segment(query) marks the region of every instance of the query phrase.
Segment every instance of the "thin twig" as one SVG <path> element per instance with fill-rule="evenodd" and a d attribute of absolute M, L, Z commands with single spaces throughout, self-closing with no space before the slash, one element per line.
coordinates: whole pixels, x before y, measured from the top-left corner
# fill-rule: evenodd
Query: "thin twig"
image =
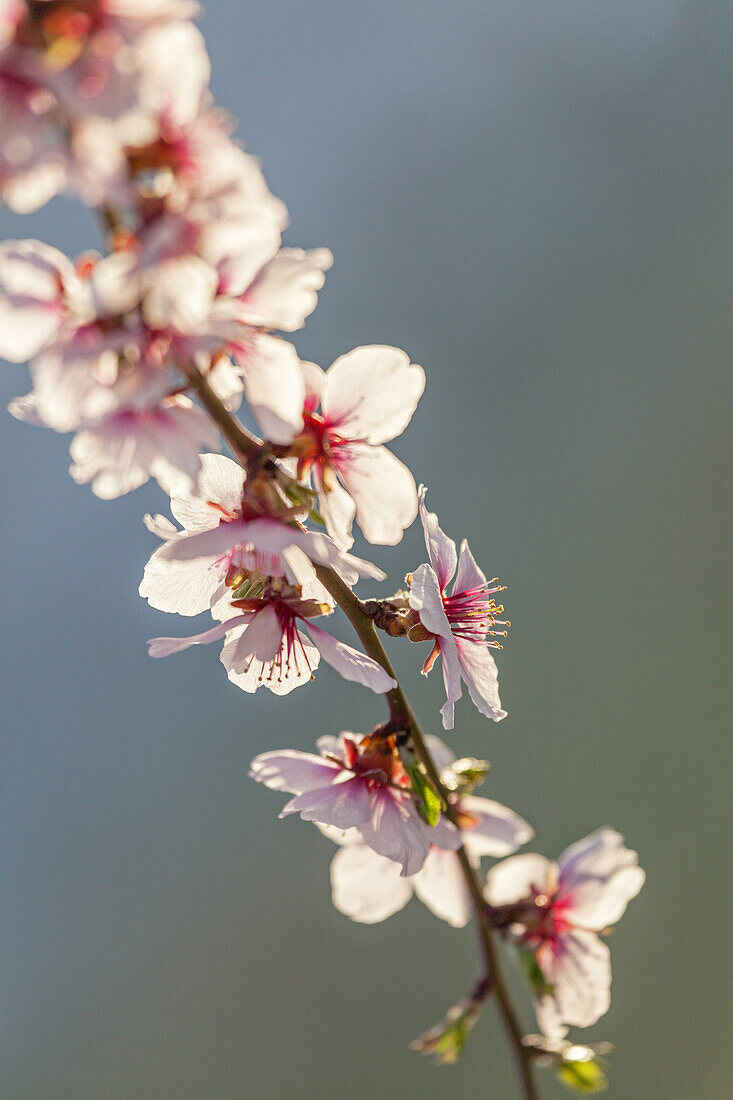
<path fill-rule="evenodd" d="M 398 680 L 370 616 L 366 614 L 361 601 L 335 571 L 325 566 L 315 566 L 318 578 L 350 621 L 366 653 L 397 681 L 397 686 L 386 693 L 391 725 L 409 733 L 415 752 L 432 784 L 444 803 L 446 816 L 454 825 L 459 826 L 450 801 L 450 795 L 442 782 L 427 745 L 426 738 Z M 538 1100 L 532 1069 L 532 1053 L 522 1042 L 522 1031 L 511 1001 L 499 959 L 490 917 L 477 872 L 462 845 L 456 852 L 473 906 L 487 981 L 496 995 L 500 1015 L 510 1041 L 522 1087 L 523 1100 Z M 181 369 L 241 463 L 246 466 L 262 454 L 262 445 L 244 429 L 212 390 L 205 376 L 192 365 Z"/>

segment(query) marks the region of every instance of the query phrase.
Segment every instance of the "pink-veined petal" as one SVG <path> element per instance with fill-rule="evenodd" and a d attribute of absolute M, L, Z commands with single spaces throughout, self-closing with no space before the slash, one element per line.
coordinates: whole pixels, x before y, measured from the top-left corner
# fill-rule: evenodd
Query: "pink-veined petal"
<path fill-rule="evenodd" d="M 362 777 L 355 776 L 342 782 L 332 782 L 329 786 L 307 791 L 289 801 L 280 813 L 281 817 L 298 812 L 303 820 L 319 822 L 343 829 L 360 826 L 369 815 L 370 807 L 369 791 Z"/>
<path fill-rule="evenodd" d="M 322 409 L 328 421 L 338 427 L 339 433 L 346 438 L 381 445 L 403 432 L 411 418 L 425 387 L 425 374 L 421 367 L 412 364 L 405 352 L 390 346 L 372 345 L 357 348 L 337 359 L 328 370 L 326 385 L 322 398 Z"/>
<path fill-rule="evenodd" d="M 66 281 L 76 284 L 78 279 L 68 258 L 56 249 L 35 240 L 11 240 L 0 243 L 0 356 L 13 362 L 24 362 L 32 357 L 53 340 L 60 330 L 65 318 L 62 283 Z"/>
<path fill-rule="evenodd" d="M 309 621 L 303 624 L 325 661 L 347 680 L 359 683 L 377 693 L 385 693 L 398 685 L 396 681 L 373 659 L 340 641 Z"/>
<path fill-rule="evenodd" d="M 171 513 L 187 531 L 207 529 L 218 526 L 223 517 L 223 513 L 235 514 L 241 506 L 244 478 L 243 468 L 226 456 L 208 453 L 200 455 L 201 466 L 195 495 L 174 495 L 171 499 Z"/>
<path fill-rule="evenodd" d="M 294 750 L 280 750 L 260 754 L 252 760 L 249 773 L 252 778 L 273 790 L 282 790 L 296 795 L 331 784 L 341 770 L 336 763 L 315 755 Z"/>
<path fill-rule="evenodd" d="M 412 895 L 411 881 L 401 876 L 398 864 L 377 854 L 363 843 L 342 847 L 332 860 L 330 873 L 333 903 L 336 909 L 357 922 L 368 924 L 380 922 L 403 908 Z"/>
<path fill-rule="evenodd" d="M 446 640 L 452 637 L 450 626 L 443 605 L 438 577 L 431 566 L 427 564 L 423 564 L 416 568 L 412 575 L 409 599 L 411 608 L 419 614 L 422 623 L 428 631 Z"/>
<path fill-rule="evenodd" d="M 462 697 L 461 672 L 457 647 L 452 635 L 448 638 L 439 640 L 442 673 L 446 695 L 446 701 L 440 710 L 444 729 L 451 730 L 454 726 L 454 719 L 455 703 Z"/>
<path fill-rule="evenodd" d="M 426 829 L 411 800 L 384 786 L 371 791 L 370 818 L 358 826 L 365 843 L 379 854 L 400 864 L 403 876 L 415 875 L 423 865 L 430 847 Z"/>

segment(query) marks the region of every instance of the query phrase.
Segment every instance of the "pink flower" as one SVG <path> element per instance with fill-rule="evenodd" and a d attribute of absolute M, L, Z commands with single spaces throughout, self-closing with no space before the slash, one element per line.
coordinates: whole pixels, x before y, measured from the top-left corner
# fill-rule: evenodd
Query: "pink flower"
<path fill-rule="evenodd" d="M 297 812 L 303 820 L 316 822 L 339 830 L 356 829 L 366 845 L 381 856 L 400 865 L 402 876 L 414 875 L 423 867 L 433 842 L 445 849 L 460 847 L 459 833 L 443 818 L 432 828 L 421 819 L 412 797 L 409 780 L 401 764 L 399 756 L 390 739 L 344 733 L 337 737 L 324 737 L 317 742 L 322 756 L 290 750 L 264 753 L 252 760 L 250 776 L 272 789 L 288 791 L 296 796 L 282 809 L 281 816 Z"/>
<path fill-rule="evenodd" d="M 395 545 L 417 514 L 417 495 L 413 475 L 383 444 L 401 433 L 410 421 L 424 388 L 425 378 L 422 368 L 413 364 L 402 350 L 375 345 L 357 348 L 337 359 L 326 373 L 314 364 L 305 364 L 307 392 L 302 429 L 288 453 L 297 458 L 300 478 L 312 474 L 321 512 L 330 536 L 345 549 L 353 544 L 351 529 L 355 516 L 366 538 L 372 543 Z"/>
<path fill-rule="evenodd" d="M 35 240 L 11 240 L 0 243 L 0 356 L 13 362 L 21 363 L 31 358 L 58 338 L 67 324 L 71 324 L 72 330 L 89 318 L 90 312 L 84 298 L 83 285 L 72 263 L 57 249 Z"/>
<path fill-rule="evenodd" d="M 331 862 L 332 899 L 335 907 L 353 920 L 363 923 L 376 923 L 401 910 L 414 894 L 437 916 L 455 927 L 464 927 L 470 920 L 474 911 L 456 853 L 433 841 L 423 866 L 417 873 L 406 878 L 401 876 L 396 865 L 366 846 L 356 830 L 340 831 L 324 825 L 320 830 L 342 847 Z M 495 801 L 470 794 L 456 794 L 451 797 L 452 807 L 459 818 L 461 841 L 476 868 L 484 855 L 499 858 L 509 855 L 533 836 L 532 827 L 515 812 Z M 449 784 L 453 778 L 451 767 L 456 755 L 436 736 L 428 736 L 428 746 L 443 780 Z"/>
<path fill-rule="evenodd" d="M 611 972 L 609 950 L 598 936 L 621 918 L 629 901 L 637 895 L 646 879 L 635 852 L 626 848 L 619 833 L 603 827 L 566 849 L 555 863 L 533 853 L 513 857 L 492 868 L 487 879 L 486 899 L 496 908 L 504 907 L 517 943 L 533 953 L 546 985 L 535 989 L 537 1016 L 542 1030 L 552 1038 L 564 1035 L 569 1025 L 584 1027 L 595 1023 L 609 1008 Z"/>
<path fill-rule="evenodd" d="M 419 497 L 420 514 L 430 563 L 419 566 L 410 577 L 410 605 L 419 617 L 419 624 L 409 632 L 412 641 L 432 640 L 433 647 L 421 670 L 426 676 L 440 655 L 447 700 L 441 710 L 444 728 L 453 729 L 455 702 L 462 696 L 461 679 L 466 683 L 470 696 L 480 713 L 497 722 L 507 715 L 501 707 L 498 689 L 498 673 L 490 648 L 502 648 L 494 638 L 506 635 L 506 630 L 496 631 L 495 626 L 508 627 L 508 623 L 498 618 L 504 608 L 495 604 L 493 595 L 503 590 L 494 580 L 489 582 L 477 565 L 465 539 L 457 558 L 455 543 L 444 534 L 435 515 L 427 511 L 425 504 L 426 489 L 421 485 Z M 448 596 L 447 586 L 455 576 L 452 591 Z"/>
<path fill-rule="evenodd" d="M 11 48 L 0 54 L 0 198 L 14 211 L 21 214 L 33 212 L 66 187 L 69 169 L 69 154 L 63 132 L 58 121 L 58 102 L 52 93 L 20 70 L 17 65 L 17 54 Z"/>

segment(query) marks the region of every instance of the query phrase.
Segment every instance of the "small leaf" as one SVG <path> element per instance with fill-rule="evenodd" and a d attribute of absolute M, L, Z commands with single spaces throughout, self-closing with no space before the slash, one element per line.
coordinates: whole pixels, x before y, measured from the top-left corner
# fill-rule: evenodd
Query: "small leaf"
<path fill-rule="evenodd" d="M 539 997 L 553 993 L 553 986 L 547 982 L 533 951 L 526 947 L 519 945 L 517 949 L 518 958 L 526 980 L 535 996 Z"/>
<path fill-rule="evenodd" d="M 569 1088 L 581 1094 L 594 1094 L 604 1091 L 608 1086 L 608 1080 L 600 1065 L 594 1060 L 580 1060 L 564 1059 L 559 1064 L 556 1071 L 558 1079 Z"/>
<path fill-rule="evenodd" d="M 418 763 L 408 765 L 407 771 L 410 777 L 413 792 L 416 798 L 418 811 L 425 822 L 432 827 L 436 825 L 439 819 L 442 807 L 442 802 L 439 796 L 430 783 Z"/>

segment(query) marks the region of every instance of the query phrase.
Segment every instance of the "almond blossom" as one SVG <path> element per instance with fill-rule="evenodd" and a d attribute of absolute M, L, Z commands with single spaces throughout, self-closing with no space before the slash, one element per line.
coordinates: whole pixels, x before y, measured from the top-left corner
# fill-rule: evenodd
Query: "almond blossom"
<path fill-rule="evenodd" d="M 410 783 L 392 739 L 377 734 L 364 736 L 345 732 L 336 737 L 324 736 L 317 742 L 321 755 L 285 750 L 261 754 L 252 761 L 250 775 L 272 789 L 287 791 L 295 795 L 281 811 L 281 817 L 296 813 L 303 819 L 342 830 L 355 829 L 369 849 L 401 866 L 401 876 L 412 876 L 422 868 L 433 844 L 447 850 L 454 850 L 462 844 L 458 831 L 442 816 L 432 828 L 423 821 L 412 796 Z"/>
<path fill-rule="evenodd" d="M 434 841 L 420 871 L 406 878 L 400 875 L 396 865 L 366 846 L 356 830 L 340 831 L 324 827 L 322 831 L 342 847 L 331 862 L 332 899 L 335 907 L 353 920 L 363 923 L 376 923 L 401 910 L 414 894 L 437 916 L 456 928 L 466 926 L 473 914 L 472 901 L 455 851 L 444 848 Z M 495 801 L 468 793 L 451 796 L 451 803 L 460 825 L 461 841 L 473 865 L 478 868 L 482 856 L 500 858 L 509 855 L 533 836 L 532 827 L 515 812 Z M 434 762 L 442 767 L 442 778 L 449 782 L 455 755 L 439 738 L 430 736 L 427 740 Z"/>
<path fill-rule="evenodd" d="M 191 617 L 211 608 L 218 617 L 228 617 L 232 590 L 241 590 L 247 581 L 248 592 L 265 577 L 283 577 L 289 584 L 299 587 L 303 596 L 323 603 L 330 598 L 316 577 L 313 563 L 331 566 L 351 585 L 362 575 L 381 580 L 385 574 L 369 563 L 340 550 L 324 535 L 252 511 L 245 498 L 245 471 L 225 455 L 203 454 L 197 486 L 193 493 L 174 493 L 171 497 L 171 511 L 182 531 L 161 516 L 147 525 L 165 541 L 148 561 L 139 590 L 154 608 Z M 192 539 L 209 531 L 207 538 Z"/>
<path fill-rule="evenodd" d="M 382 445 L 400 434 L 409 423 L 424 389 L 425 372 L 397 348 L 373 345 L 360 347 L 338 358 L 326 372 L 313 363 L 304 364 L 307 392 L 303 413 L 303 429 L 287 453 L 297 458 L 298 477 L 312 476 L 321 513 L 331 538 L 346 549 L 354 543 L 351 531 L 355 516 L 368 542 L 395 546 L 417 514 L 417 492 L 411 471 Z"/>
<path fill-rule="evenodd" d="M 567 848 L 555 863 L 533 853 L 510 858 L 490 870 L 485 894 L 492 907 L 504 909 L 517 945 L 531 952 L 543 977 L 535 991 L 538 1022 L 543 1031 L 551 1037 L 563 1037 L 569 1025 L 584 1027 L 595 1023 L 609 1008 L 611 974 L 610 953 L 600 936 L 621 918 L 629 901 L 639 893 L 646 876 L 639 866 L 637 853 L 625 847 L 622 835 L 605 826 Z"/>
<path fill-rule="evenodd" d="M 447 699 L 441 710 L 444 729 L 453 729 L 455 704 L 462 696 L 461 679 L 465 682 L 472 700 L 481 714 L 498 722 L 506 716 L 499 699 L 497 667 L 489 649 L 502 647 L 495 639 L 506 634 L 506 630 L 496 630 L 495 626 L 508 627 L 509 623 L 498 618 L 504 608 L 495 604 L 493 594 L 504 590 L 495 580 L 488 581 L 476 563 L 465 539 L 457 556 L 455 543 L 440 529 L 436 515 L 427 511 L 425 504 L 426 488 L 420 486 L 419 507 L 430 564 L 422 564 L 407 578 L 410 585 L 409 603 L 420 621 L 408 634 L 412 641 L 432 640 L 432 649 L 423 666 L 423 674 L 428 674 L 436 659 L 440 656 Z M 453 585 L 450 596 L 446 589 L 452 579 Z"/>

